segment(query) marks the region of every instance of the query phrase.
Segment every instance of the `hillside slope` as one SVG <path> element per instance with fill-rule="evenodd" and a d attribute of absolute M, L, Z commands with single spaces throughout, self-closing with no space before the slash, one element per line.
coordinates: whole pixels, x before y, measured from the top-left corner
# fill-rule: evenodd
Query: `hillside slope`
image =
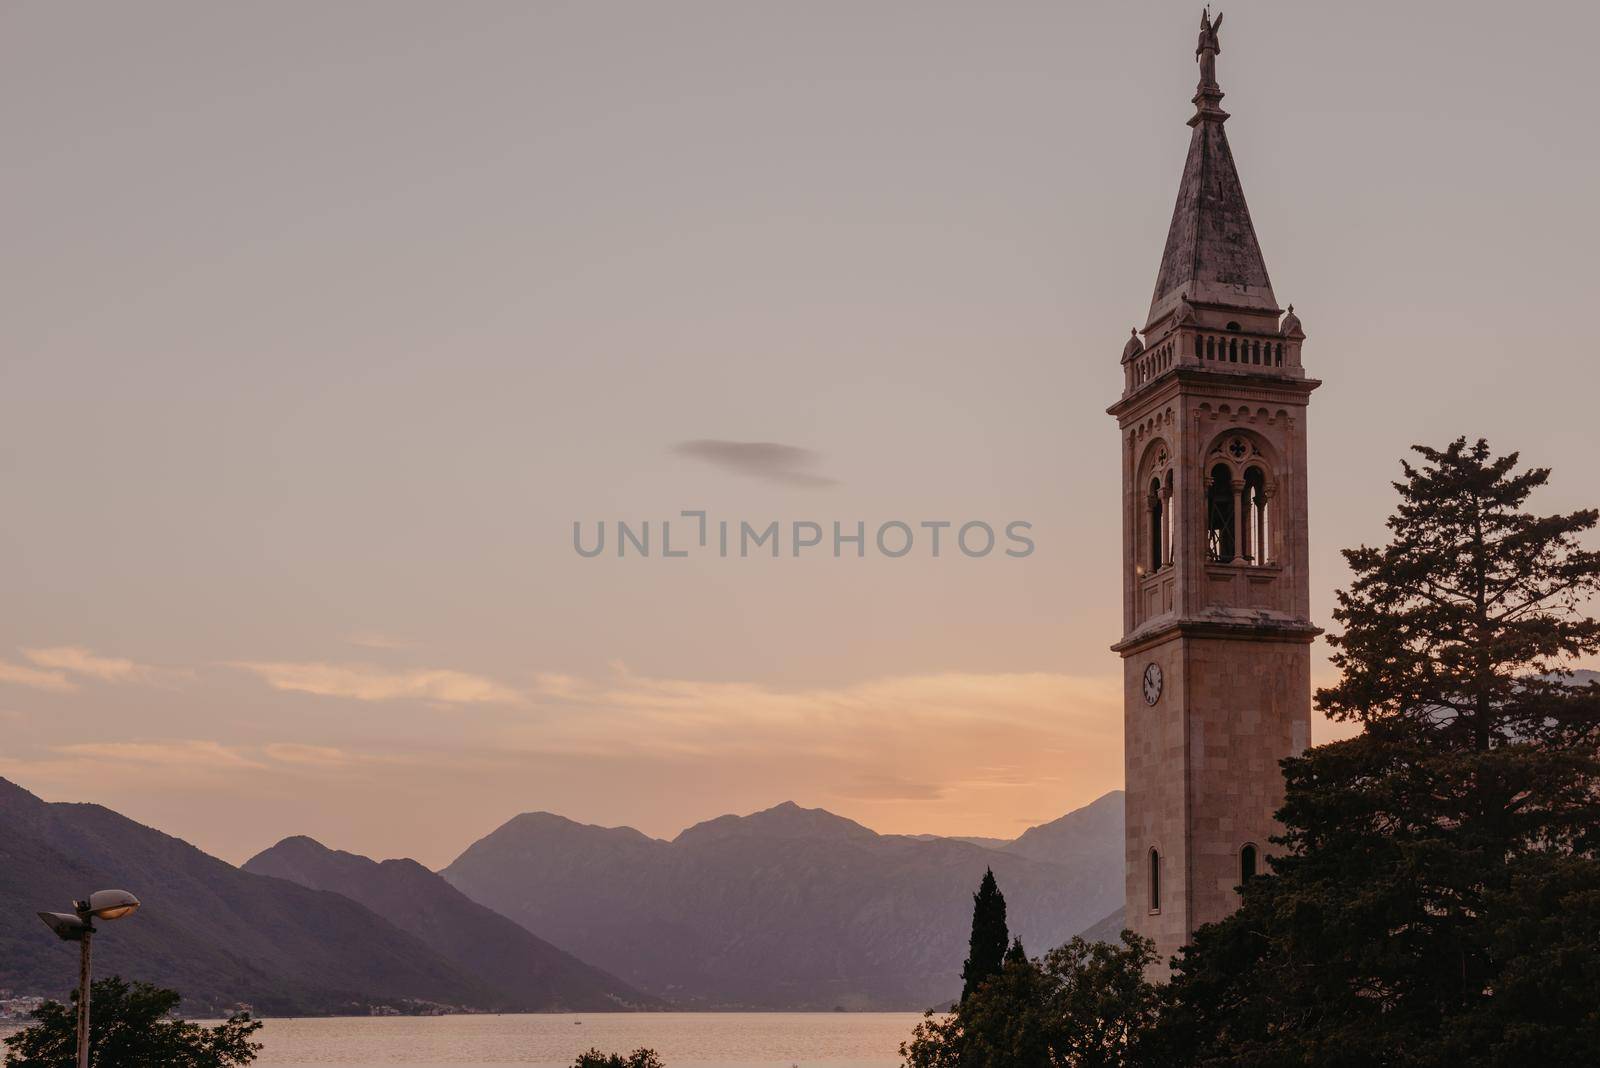
<path fill-rule="evenodd" d="M 103 926 L 94 944 L 96 973 L 152 981 L 181 991 L 185 1013 L 212 1013 L 243 1001 L 268 1014 L 362 1012 L 377 1004 L 416 1011 L 419 1002 L 456 1008 L 492 1008 L 498 998 L 491 989 L 416 939 L 349 898 L 242 871 L 179 840 L 93 804 L 48 804 L 7 780 L 0 779 L 0 902 L 0 986 L 62 998 L 76 984 L 77 946 L 57 941 L 34 912 L 70 910 L 72 899 L 102 888 L 124 888 L 139 896 L 144 906 L 133 917 Z"/>
<path fill-rule="evenodd" d="M 503 1004 L 517 1011 L 588 1011 L 659 1007 L 660 1003 L 635 991 L 626 984 L 542 940 L 514 922 L 469 899 L 440 876 L 412 860 L 386 860 L 380 863 L 359 855 L 332 850 L 305 836 L 289 837 L 244 863 L 244 870 L 343 895 L 363 905 L 415 937 L 466 972 L 489 983 Z"/>

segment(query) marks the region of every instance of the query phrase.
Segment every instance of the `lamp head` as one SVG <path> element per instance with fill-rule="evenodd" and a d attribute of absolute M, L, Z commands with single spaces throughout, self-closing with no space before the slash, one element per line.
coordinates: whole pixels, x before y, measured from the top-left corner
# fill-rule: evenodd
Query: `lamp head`
<path fill-rule="evenodd" d="M 92 894 L 80 911 L 95 919 L 110 921 L 128 916 L 140 907 L 139 899 L 128 891 L 112 889 L 98 891 Z"/>
<path fill-rule="evenodd" d="M 65 941 L 82 941 L 93 929 L 89 922 L 76 914 L 64 913 L 38 912 L 40 919 L 50 927 L 59 938 Z"/>

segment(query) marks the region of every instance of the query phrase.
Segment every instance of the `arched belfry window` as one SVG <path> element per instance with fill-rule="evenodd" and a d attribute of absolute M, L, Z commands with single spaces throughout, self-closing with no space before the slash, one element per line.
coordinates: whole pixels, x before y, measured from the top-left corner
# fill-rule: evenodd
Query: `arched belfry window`
<path fill-rule="evenodd" d="M 1152 912 L 1159 911 L 1161 903 L 1160 868 L 1160 855 L 1157 849 L 1153 847 L 1149 850 L 1149 908 Z"/>
<path fill-rule="evenodd" d="M 1246 566 L 1261 566 L 1274 563 L 1274 534 L 1270 503 L 1274 494 L 1270 458 L 1254 435 L 1242 431 L 1223 435 L 1209 453 L 1204 468 L 1207 559 L 1214 563 L 1231 563 Z"/>
<path fill-rule="evenodd" d="M 1258 871 L 1258 851 L 1255 845 L 1247 843 L 1241 847 L 1239 854 L 1240 876 L 1239 881 L 1242 885 L 1256 876 Z"/>
<path fill-rule="evenodd" d="M 1135 558 L 1140 574 L 1152 574 L 1170 566 L 1173 560 L 1174 532 L 1174 505 L 1171 455 L 1164 443 L 1159 442 L 1149 450 L 1141 466 L 1141 483 L 1145 489 L 1143 500 L 1144 515 Z"/>
<path fill-rule="evenodd" d="M 1207 486 L 1207 557 L 1214 562 L 1231 562 L 1235 556 L 1236 542 L 1235 531 L 1236 519 L 1232 468 L 1224 463 L 1218 463 L 1210 470 Z"/>

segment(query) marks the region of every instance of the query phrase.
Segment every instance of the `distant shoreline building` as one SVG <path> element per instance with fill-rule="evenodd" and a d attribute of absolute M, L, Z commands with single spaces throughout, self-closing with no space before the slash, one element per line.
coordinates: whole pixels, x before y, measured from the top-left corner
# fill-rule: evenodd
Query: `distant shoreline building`
<path fill-rule="evenodd" d="M 33 1012 L 42 1006 L 45 1000 L 44 996 L 15 996 L 9 991 L 0 991 L 0 1021 L 12 1021 L 27 1020 Z"/>
<path fill-rule="evenodd" d="M 1220 23 L 1203 16 L 1196 54 L 1200 67 L 1190 145 L 1147 319 L 1123 348 L 1123 396 L 1107 410 L 1118 420 L 1122 443 L 1124 636 L 1113 648 L 1125 661 L 1126 926 L 1156 942 L 1159 972 L 1198 927 L 1234 911 L 1240 883 L 1263 868 L 1284 791 L 1279 761 L 1307 747 L 1310 727 L 1310 644 L 1321 631 L 1309 620 L 1306 407 L 1318 381 L 1307 377 L 1300 361 L 1305 335 L 1296 314 L 1277 305 L 1227 139 L 1215 71 Z"/>

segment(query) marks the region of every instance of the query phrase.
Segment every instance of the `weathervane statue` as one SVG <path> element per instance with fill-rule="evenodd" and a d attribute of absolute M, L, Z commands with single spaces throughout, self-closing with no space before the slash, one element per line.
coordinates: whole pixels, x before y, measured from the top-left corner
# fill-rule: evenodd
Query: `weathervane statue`
<path fill-rule="evenodd" d="M 1216 57 L 1221 51 L 1218 35 L 1223 19 L 1221 12 L 1213 23 L 1209 16 L 1209 6 L 1203 11 L 1196 53 L 1201 72 L 1200 81 L 1200 89 L 1218 87 L 1215 67 Z"/>

